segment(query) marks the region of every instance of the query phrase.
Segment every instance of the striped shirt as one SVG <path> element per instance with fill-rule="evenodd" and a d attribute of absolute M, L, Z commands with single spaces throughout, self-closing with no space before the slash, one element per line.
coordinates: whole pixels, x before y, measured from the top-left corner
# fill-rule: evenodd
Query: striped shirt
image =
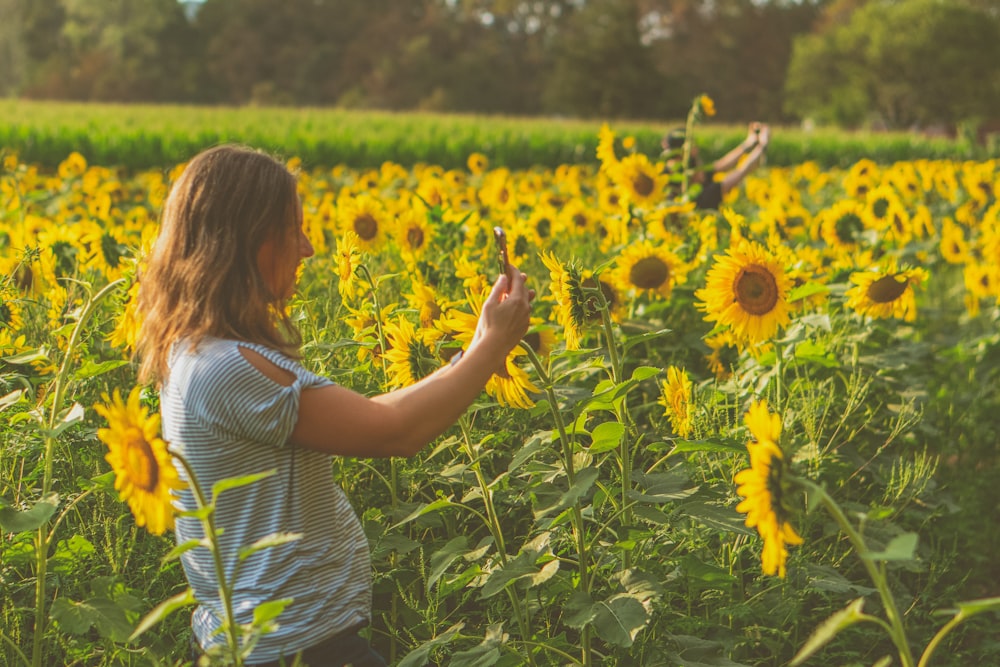
<path fill-rule="evenodd" d="M 220 493 L 215 518 L 226 579 L 233 582 L 234 621 L 241 624 L 252 622 L 254 609 L 264 601 L 293 598 L 277 619 L 278 629 L 263 636 L 249 657 L 250 663 L 270 662 L 317 643 L 338 632 L 370 619 L 371 579 L 369 547 L 357 516 L 341 488 L 333 481 L 329 455 L 292 446 L 287 442 L 297 421 L 301 390 L 333 384 L 278 352 L 259 344 L 208 338 L 194 349 L 180 341 L 171 353 L 169 377 L 161 389 L 161 411 L 164 436 L 173 450 L 187 460 L 203 492 L 210 497 L 217 481 L 274 470 L 270 477 Z M 199 603 L 192 616 L 192 628 L 203 649 L 226 641 L 220 630 L 223 613 L 212 554 L 199 546 L 181 555 L 184 571 Z M 268 379 L 241 354 L 240 347 L 255 351 L 296 377 L 289 387 Z M 301 539 L 257 551 L 237 566 L 239 550 L 275 533 L 301 533 Z M 178 544 L 204 537 L 200 519 L 178 517 L 175 530 Z M 196 509 L 194 494 L 189 490 L 178 494 L 176 504 L 181 511 Z"/>

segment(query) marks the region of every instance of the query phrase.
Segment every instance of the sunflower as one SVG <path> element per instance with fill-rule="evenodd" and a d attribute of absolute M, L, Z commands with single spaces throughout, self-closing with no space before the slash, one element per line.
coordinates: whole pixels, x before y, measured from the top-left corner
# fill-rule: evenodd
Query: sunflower
<path fill-rule="evenodd" d="M 953 264 L 965 264 L 970 258 L 969 246 L 962 228 L 949 217 L 943 218 L 939 245 L 941 257 L 947 262 Z"/>
<path fill-rule="evenodd" d="M 354 300 L 358 290 L 356 271 L 361 261 L 361 253 L 357 234 L 350 230 L 345 230 L 336 246 L 336 255 L 339 275 L 338 290 L 344 301 Z"/>
<path fill-rule="evenodd" d="M 489 160 L 484 154 L 477 152 L 472 152 L 467 159 L 467 166 L 471 174 L 476 175 L 481 175 L 489 168 Z"/>
<path fill-rule="evenodd" d="M 422 204 L 402 210 L 396 219 L 393 231 L 397 243 L 402 253 L 407 260 L 413 261 L 422 257 L 430 246 L 434 237 L 434 231 L 425 209 Z"/>
<path fill-rule="evenodd" d="M 356 235 L 358 244 L 367 249 L 371 249 L 379 247 L 385 238 L 386 217 L 384 209 L 378 201 L 369 195 L 362 194 L 355 197 L 348 197 L 340 203 L 339 216 L 340 227 L 343 232 L 350 231 Z"/>
<path fill-rule="evenodd" d="M 693 389 L 691 381 L 686 372 L 672 365 L 667 371 L 667 380 L 661 383 L 661 395 L 657 403 L 664 406 L 666 415 L 670 420 L 674 433 L 681 438 L 686 438 L 691 433 L 693 426 L 693 417 L 691 411 Z"/>
<path fill-rule="evenodd" d="M 108 341 L 114 346 L 124 350 L 134 350 L 142 320 L 137 308 L 139 281 L 133 281 L 127 292 L 121 311 L 114 328 L 108 336 Z"/>
<path fill-rule="evenodd" d="M 864 197 L 875 185 L 881 181 L 880 169 L 874 161 L 868 158 L 864 158 L 855 163 L 848 171 L 844 179 L 844 188 L 850 196 L 858 198 Z"/>
<path fill-rule="evenodd" d="M 974 261 L 967 263 L 963 270 L 963 278 L 966 289 L 966 307 L 970 316 L 974 317 L 980 313 L 980 301 L 986 298 L 991 298 L 995 301 L 1000 301 L 1000 269 L 992 265 Z"/>
<path fill-rule="evenodd" d="M 622 289 L 647 294 L 654 294 L 665 298 L 669 297 L 673 286 L 685 282 L 687 269 L 684 263 L 673 253 L 662 246 L 655 246 L 649 241 L 637 241 L 625 248 L 616 260 L 615 276 L 617 285 Z"/>
<path fill-rule="evenodd" d="M 421 327 L 428 328 L 432 327 L 435 323 L 449 307 L 457 304 L 443 299 L 436 289 L 427 284 L 415 275 L 411 283 L 412 293 L 404 295 L 408 305 L 418 310 Z"/>
<path fill-rule="evenodd" d="M 700 110 L 706 117 L 712 117 L 716 115 L 715 102 L 707 95 L 702 95 L 697 99 L 697 103 Z"/>
<path fill-rule="evenodd" d="M 553 313 L 554 318 L 562 326 L 566 350 L 578 350 L 586 327 L 593 321 L 598 314 L 594 309 L 593 301 L 586 296 L 581 276 L 575 268 L 563 265 L 552 253 L 540 252 L 539 257 L 550 272 L 550 290 L 556 301 L 556 306 Z"/>
<path fill-rule="evenodd" d="M 596 154 L 601 164 L 599 168 L 603 171 L 611 169 L 617 166 L 618 162 L 614 145 L 616 135 L 610 128 L 607 123 L 603 123 L 599 131 Z"/>
<path fill-rule="evenodd" d="M 139 526 L 145 526 L 152 534 L 159 535 L 174 526 L 174 508 L 172 504 L 172 492 L 185 488 L 167 450 L 167 443 L 159 437 L 160 419 L 158 414 L 149 414 L 148 408 L 140 405 L 140 387 L 134 387 L 125 403 L 116 389 L 113 398 L 103 395 L 106 405 L 95 405 L 94 409 L 108 421 L 108 427 L 99 429 L 97 435 L 110 449 L 105 457 L 115 474 L 115 486 L 123 500 L 127 502 Z"/>
<path fill-rule="evenodd" d="M 595 275 L 593 271 L 587 270 L 582 272 L 580 282 L 582 288 L 591 291 L 585 298 L 589 320 L 595 322 L 600 320 L 601 301 L 595 292 L 599 289 L 609 312 L 611 319 L 616 322 L 621 322 L 626 310 L 626 304 L 614 281 L 599 275 Z"/>
<path fill-rule="evenodd" d="M 78 152 L 74 151 L 62 162 L 58 166 L 58 174 L 60 179 L 67 180 L 79 177 L 87 170 L 87 162 L 85 157 Z"/>
<path fill-rule="evenodd" d="M 622 159 L 612 168 L 608 170 L 611 178 L 617 188 L 630 203 L 642 207 L 652 207 L 664 200 L 669 179 L 669 175 L 664 173 L 660 166 L 651 162 L 645 154 L 635 153 Z"/>
<path fill-rule="evenodd" d="M 404 387 L 409 386 L 429 375 L 441 365 L 441 361 L 434 352 L 435 344 L 441 333 L 435 329 L 422 328 L 418 329 L 403 316 L 398 316 L 395 321 L 386 322 L 385 332 L 388 348 L 384 356 L 389 363 L 387 371 L 389 376 L 389 385 L 396 387 Z"/>
<path fill-rule="evenodd" d="M 837 202 L 830 207 L 819 212 L 816 217 L 819 225 L 819 231 L 822 237 L 831 248 L 851 250 L 857 248 L 862 234 L 865 230 L 864 216 L 865 212 L 864 205 L 856 200 L 844 199 Z"/>
<path fill-rule="evenodd" d="M 921 268 L 899 269 L 895 259 L 888 259 L 883 264 L 864 271 L 851 273 L 850 280 L 855 286 L 848 289 L 846 293 L 848 307 L 863 315 L 878 319 L 897 318 L 909 322 L 915 321 L 916 307 L 913 286 L 925 282 L 928 277 L 927 271 Z"/>
<path fill-rule="evenodd" d="M 737 511 L 747 514 L 745 526 L 756 527 L 764 542 L 762 557 L 762 568 L 765 574 L 786 577 L 787 545 L 798 545 L 803 541 L 788 521 L 791 512 L 788 508 L 789 484 L 786 479 L 787 465 L 777 441 L 781 430 L 780 417 L 768 412 L 765 400 L 752 404 L 744 420 L 755 441 L 747 444 L 751 467 L 738 472 L 733 480 L 739 485 L 736 492 L 745 499 L 737 505 Z"/>
<path fill-rule="evenodd" d="M 763 342 L 775 335 L 779 327 L 789 323 L 789 305 L 787 299 L 792 283 L 779 261 L 764 247 L 754 242 L 744 241 L 735 248 L 731 247 L 721 258 L 716 259 L 706 276 L 706 287 L 695 292 L 695 296 L 702 301 L 696 306 L 707 313 L 705 319 L 729 327 L 738 343 L 742 346 Z"/>
<path fill-rule="evenodd" d="M 532 383 L 528 375 L 517 362 L 517 358 L 526 354 L 519 344 L 506 356 L 503 368 L 491 375 L 484 388 L 487 394 L 492 397 L 502 406 L 529 409 L 535 406 L 534 401 L 529 397 L 529 393 L 539 393 L 540 389 Z M 469 295 L 469 303 L 473 312 L 467 312 L 457 309 L 450 309 L 442 322 L 443 328 L 453 340 L 460 341 L 464 349 L 473 340 L 478 323 L 479 315 L 485 295 Z"/>

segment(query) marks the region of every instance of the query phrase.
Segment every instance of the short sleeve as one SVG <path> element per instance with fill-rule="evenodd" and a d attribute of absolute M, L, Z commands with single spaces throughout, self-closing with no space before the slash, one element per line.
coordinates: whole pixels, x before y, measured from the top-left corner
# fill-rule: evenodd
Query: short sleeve
<path fill-rule="evenodd" d="M 281 447 L 286 445 L 297 422 L 300 394 L 303 389 L 331 384 L 329 380 L 308 371 L 293 361 L 261 346 L 225 341 L 230 344 L 221 349 L 206 350 L 205 356 L 188 385 L 188 394 L 184 401 L 187 409 L 206 427 L 229 439 Z M 287 386 L 269 379 L 240 353 L 241 344 L 261 354 L 270 361 L 294 374 L 295 380 Z"/>

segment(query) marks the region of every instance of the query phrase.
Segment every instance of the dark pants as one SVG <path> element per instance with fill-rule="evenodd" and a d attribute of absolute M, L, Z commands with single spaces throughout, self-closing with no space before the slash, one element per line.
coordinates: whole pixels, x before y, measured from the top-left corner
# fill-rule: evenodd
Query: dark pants
<path fill-rule="evenodd" d="M 314 646 L 305 649 L 299 652 L 299 663 L 295 663 L 296 654 L 288 656 L 282 660 L 264 663 L 248 663 L 246 667 L 291 667 L 294 663 L 306 667 L 387 667 L 385 660 L 370 647 L 368 640 L 358 634 L 366 625 L 359 625 L 337 634 Z M 196 656 L 195 665 L 199 664 Z"/>

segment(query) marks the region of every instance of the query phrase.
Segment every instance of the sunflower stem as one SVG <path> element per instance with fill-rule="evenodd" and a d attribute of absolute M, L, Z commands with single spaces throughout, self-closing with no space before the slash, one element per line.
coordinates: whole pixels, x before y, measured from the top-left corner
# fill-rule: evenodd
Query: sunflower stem
<path fill-rule="evenodd" d="M 572 488 L 575 480 L 575 468 L 573 460 L 573 444 L 568 435 L 555 393 L 551 377 L 546 371 L 541 361 L 529 344 L 522 345 L 543 384 L 549 404 L 549 408 L 557 427 L 563 456 L 563 464 L 566 471 L 569 487 Z M 578 554 L 580 582 L 583 591 L 589 596 L 590 590 L 589 566 L 582 514 L 578 500 L 574 500 L 572 507 L 572 522 Z M 582 656 L 583 664 L 589 666 L 591 662 L 591 625 L 585 625 L 581 631 Z"/>
<path fill-rule="evenodd" d="M 71 363 L 83 330 L 89 322 L 98 303 L 105 297 L 126 281 L 123 277 L 106 285 L 87 300 L 71 333 L 64 356 L 53 382 L 52 399 L 44 443 L 44 459 L 41 499 L 49 496 L 52 486 L 54 451 L 57 438 L 52 435 L 62 410 L 62 406 Z M 36 574 L 34 630 L 31 663 L 32 667 L 41 667 L 43 655 L 43 643 L 46 626 L 46 612 L 45 585 L 49 545 L 53 537 L 54 529 L 47 532 L 46 525 L 38 526 L 35 539 L 35 566 Z"/>
<path fill-rule="evenodd" d="M 798 479 L 807 489 L 816 494 L 823 506 L 834 519 L 848 538 L 878 591 L 884 606 L 889 625 L 889 634 L 899 653 L 900 659 L 903 667 L 914 667 L 914 659 L 906 635 L 901 616 L 893 596 L 889 588 L 885 572 L 878 567 L 872 558 L 862 536 L 853 526 L 838 505 L 823 487 L 808 480 Z"/>
<path fill-rule="evenodd" d="M 493 536 L 497 546 L 498 554 L 502 564 L 506 565 L 508 560 L 503 532 L 493 501 L 492 492 L 483 474 L 478 460 L 472 447 L 467 417 L 463 414 L 458 421 L 463 436 L 462 443 L 476 477 L 483 497 L 489 529 Z M 521 603 L 512 587 L 504 587 L 510 599 L 517 624 L 522 637 L 525 642 L 530 638 L 529 629 Z M 534 654 L 529 650 L 527 656 L 529 664 L 535 666 Z"/>
<path fill-rule="evenodd" d="M 623 398 L 620 409 L 616 404 L 615 411 L 617 419 L 625 428 L 619 447 L 619 458 L 621 469 L 621 487 L 622 503 L 621 523 L 627 532 L 633 521 L 629 494 L 632 488 L 631 475 L 632 470 L 631 441 L 629 436 L 631 432 L 631 422 L 627 403 Z M 595 290 L 601 314 L 604 335 L 607 342 L 608 353 L 611 364 L 612 380 L 616 386 L 624 380 L 624 370 L 621 357 L 618 352 L 609 305 L 602 291 L 599 287 Z M 622 568 L 627 571 L 632 565 L 632 553 L 630 549 L 623 549 Z"/>
<path fill-rule="evenodd" d="M 239 667 L 243 664 L 233 609 L 229 585 L 227 584 L 224 566 L 217 542 L 218 534 L 214 519 L 214 513 L 215 507 L 208 502 L 201 486 L 188 461 L 181 455 L 175 452 L 171 452 L 172 456 L 180 462 L 185 471 L 200 514 L 199 519 L 202 524 L 203 532 L 208 543 L 207 547 L 212 554 L 214 567 L 218 583 L 218 590 L 225 614 L 223 625 L 235 667 Z"/>
<path fill-rule="evenodd" d="M 374 316 L 379 343 L 379 359 L 382 367 L 384 384 L 388 384 L 388 370 L 386 365 L 385 354 L 388 345 L 382 322 L 382 311 L 378 296 L 376 281 L 367 267 L 363 264 L 359 264 L 356 269 L 359 274 L 363 274 L 365 280 L 368 284 L 370 293 L 375 311 Z M 398 462 L 396 457 L 390 457 L 390 488 L 391 506 L 394 511 L 399 506 L 399 477 Z M 399 627 L 398 621 L 399 615 L 398 596 L 392 596 L 390 603 L 390 628 Z M 394 662 L 398 651 L 398 643 L 395 634 L 390 634 L 390 643 L 389 654 L 390 662 Z M 397 555 L 394 550 L 389 556 L 391 569 L 395 569 L 397 562 Z"/>

